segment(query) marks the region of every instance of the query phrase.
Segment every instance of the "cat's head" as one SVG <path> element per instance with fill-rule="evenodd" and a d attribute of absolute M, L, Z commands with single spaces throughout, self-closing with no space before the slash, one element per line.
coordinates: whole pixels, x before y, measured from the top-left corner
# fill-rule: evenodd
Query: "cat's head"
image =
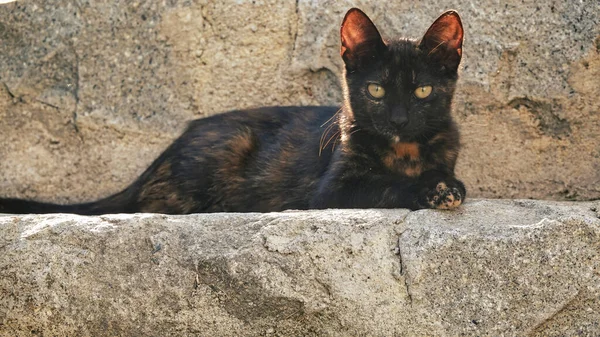
<path fill-rule="evenodd" d="M 341 29 L 341 55 L 345 64 L 345 79 L 344 88 L 345 102 L 355 127 L 373 134 L 385 137 L 391 141 L 414 141 L 427 138 L 446 127 L 451 122 L 450 111 L 462 51 L 463 29 L 459 15 L 453 11 L 444 12 L 431 26 L 420 41 L 403 40 L 393 41 L 384 41 L 372 21 L 359 9 L 353 8 L 346 14 Z"/>

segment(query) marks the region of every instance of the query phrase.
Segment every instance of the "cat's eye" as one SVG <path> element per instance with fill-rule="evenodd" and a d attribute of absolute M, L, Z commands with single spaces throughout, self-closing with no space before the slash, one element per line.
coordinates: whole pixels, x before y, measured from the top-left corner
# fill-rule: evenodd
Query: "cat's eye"
<path fill-rule="evenodd" d="M 414 92 L 415 96 L 420 99 L 423 99 L 427 97 L 431 94 L 432 90 L 432 86 L 420 86 L 422 87 L 418 87 Z"/>
<path fill-rule="evenodd" d="M 367 88 L 370 95 L 374 98 L 379 99 L 385 96 L 385 91 L 382 86 L 376 83 L 370 83 Z"/>

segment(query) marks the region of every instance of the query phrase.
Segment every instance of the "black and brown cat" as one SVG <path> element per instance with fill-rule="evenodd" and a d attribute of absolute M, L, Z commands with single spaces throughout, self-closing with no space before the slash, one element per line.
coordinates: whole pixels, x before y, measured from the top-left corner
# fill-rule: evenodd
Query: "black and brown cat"
<path fill-rule="evenodd" d="M 465 200 L 466 192 L 463 183 L 455 178 L 454 170 L 459 150 L 459 134 L 451 115 L 451 106 L 462 52 L 463 30 L 459 15 L 453 11 L 444 12 L 432 25 L 420 41 L 402 39 L 384 41 L 374 24 L 361 10 L 353 8 L 347 12 L 341 27 L 341 56 L 345 65 L 343 80 L 344 100 L 342 107 L 272 107 L 230 112 L 190 122 L 187 130 L 165 150 L 139 178 L 123 191 L 95 202 L 72 205 L 58 205 L 15 199 L 0 199 L 0 213 L 50 213 L 59 212 L 87 214 L 149 212 L 176 214 L 203 212 L 266 212 L 293 209 L 354 208 L 428 208 L 449 209 L 457 207 Z"/>

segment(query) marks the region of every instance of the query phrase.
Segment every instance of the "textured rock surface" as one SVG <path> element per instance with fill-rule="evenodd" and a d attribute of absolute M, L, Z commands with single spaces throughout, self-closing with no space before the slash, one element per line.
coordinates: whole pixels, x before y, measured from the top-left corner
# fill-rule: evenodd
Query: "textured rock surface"
<path fill-rule="evenodd" d="M 338 29 L 345 10 L 356 4 L 365 10 L 388 37 L 404 36 L 419 37 L 442 11 L 453 6 L 461 12 L 466 31 L 462 77 L 454 110 L 463 132 L 464 149 L 457 168 L 473 196 L 569 199 L 600 199 L 600 113 L 600 72 L 600 3 L 596 1 L 483 1 L 458 5 L 449 1 L 428 2 L 332 1 L 180 1 L 100 2 L 60 0 L 56 1 L 18 1 L 0 6 L 0 188 L 2 196 L 29 197 L 60 202 L 92 199 L 115 192 L 131 182 L 183 129 L 188 120 L 236 108 L 280 104 L 336 104 L 340 102 L 338 40 Z"/>
<path fill-rule="evenodd" d="M 521 201 L 497 201 L 479 200 L 468 203 L 457 212 L 432 211 L 376 210 L 293 212 L 265 214 L 221 214 L 178 216 L 146 215 L 110 215 L 98 217 L 55 215 L 0 217 L 0 336 L 38 335 L 135 335 L 156 336 L 197 334 L 204 336 L 387 336 L 442 335 L 592 336 L 600 333 L 600 204 Z"/>

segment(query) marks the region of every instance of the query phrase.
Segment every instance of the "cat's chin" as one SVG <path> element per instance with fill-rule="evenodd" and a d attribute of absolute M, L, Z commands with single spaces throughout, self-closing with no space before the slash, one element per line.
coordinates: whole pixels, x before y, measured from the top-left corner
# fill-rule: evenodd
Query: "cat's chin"
<path fill-rule="evenodd" d="M 395 135 L 390 137 L 390 141 L 392 144 L 405 143 L 409 143 L 416 142 L 416 137 L 411 137 Z"/>

